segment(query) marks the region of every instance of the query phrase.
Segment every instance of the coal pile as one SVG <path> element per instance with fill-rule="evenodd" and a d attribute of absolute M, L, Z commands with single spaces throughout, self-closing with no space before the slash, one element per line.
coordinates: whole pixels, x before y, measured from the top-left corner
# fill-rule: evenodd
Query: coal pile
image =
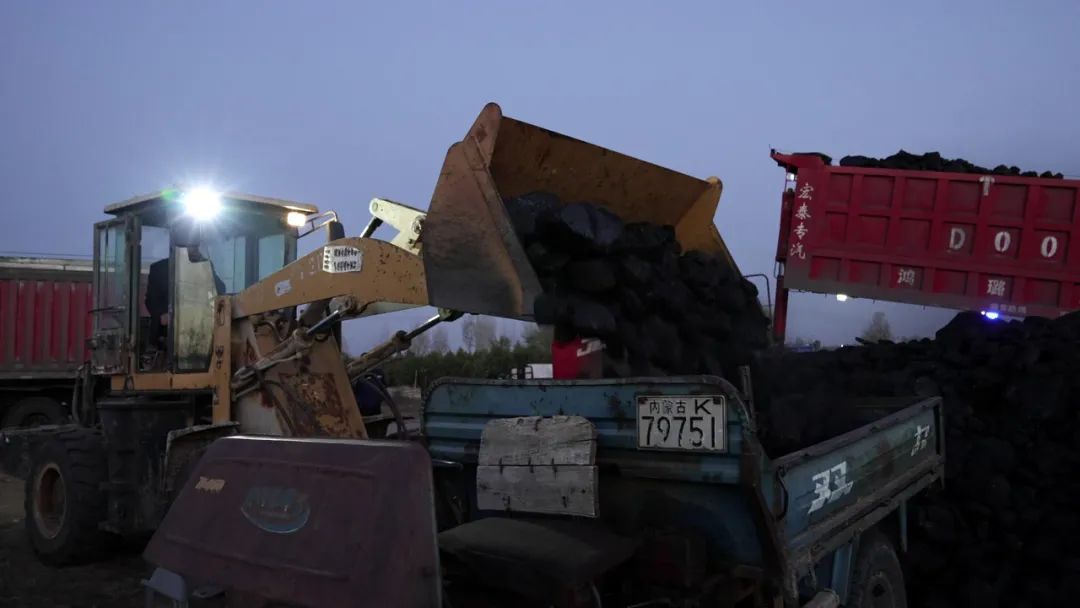
<path fill-rule="evenodd" d="M 783 355 L 763 360 L 763 369 L 770 378 L 772 393 L 761 414 L 766 448 L 774 456 L 861 424 L 843 405 L 824 415 L 831 403 L 865 397 L 942 395 L 946 414 L 946 488 L 912 505 L 911 548 L 904 561 L 912 607 L 1027 607 L 1075 605 L 1080 593 L 1080 375 L 1080 312 L 1053 320 L 1034 318 L 1008 323 L 993 323 L 974 313 L 962 313 L 937 333 L 936 339 L 899 344 L 883 343 L 801 355 Z M 809 420 L 804 436 L 796 424 Z"/>
<path fill-rule="evenodd" d="M 964 159 L 947 159 L 937 152 L 914 154 L 901 150 L 895 154 L 881 159 L 858 155 L 842 157 L 838 165 L 848 167 L 875 168 L 982 174 L 1008 176 L 1033 177 L 1063 179 L 1063 174 L 1047 171 L 1041 173 L 1034 171 L 1023 171 L 1015 166 L 998 165 L 992 169 L 976 165 Z"/>
<path fill-rule="evenodd" d="M 736 273 L 735 268 L 722 257 L 698 251 L 682 252 L 673 227 L 641 223 L 626 223 L 603 207 L 585 202 L 564 203 L 552 194 L 534 193 L 506 201 L 508 214 L 545 291 L 533 302 L 536 322 L 554 326 L 556 340 L 564 341 L 577 337 L 601 339 L 605 344 L 605 377 L 640 375 L 715 374 L 734 378 L 736 367 L 750 363 L 754 351 L 767 346 L 767 320 L 758 303 L 756 286 Z"/>

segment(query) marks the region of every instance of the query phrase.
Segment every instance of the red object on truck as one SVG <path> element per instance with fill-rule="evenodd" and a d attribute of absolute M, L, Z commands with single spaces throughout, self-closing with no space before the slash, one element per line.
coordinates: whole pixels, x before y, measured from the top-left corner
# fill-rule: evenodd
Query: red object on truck
<path fill-rule="evenodd" d="M 1080 181 L 1075 180 L 830 166 L 817 154 L 783 154 L 773 151 L 772 158 L 790 173 L 784 194 L 777 257 L 784 270 L 778 280 L 775 332 L 782 338 L 789 289 L 958 309 L 992 311 L 1012 316 L 1036 315 L 1054 317 L 1080 308 L 1080 218 L 1077 214 Z"/>
<path fill-rule="evenodd" d="M 552 376 L 556 379 L 586 379 L 602 377 L 604 345 L 599 339 L 591 338 L 575 338 L 564 342 L 552 341 Z"/>
<path fill-rule="evenodd" d="M 0 257 L 0 426 L 20 426 L 31 424 L 59 422 L 65 416 L 78 368 L 88 359 L 87 340 L 91 334 L 92 282 L 92 264 L 90 260 L 12 257 Z"/>

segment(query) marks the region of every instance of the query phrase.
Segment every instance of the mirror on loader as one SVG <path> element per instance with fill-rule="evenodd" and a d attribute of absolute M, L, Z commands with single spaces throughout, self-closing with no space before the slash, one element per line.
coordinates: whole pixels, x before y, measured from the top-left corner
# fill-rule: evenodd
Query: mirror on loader
<path fill-rule="evenodd" d="M 452 145 L 447 154 L 429 208 L 423 234 L 424 262 L 432 305 L 466 312 L 531 320 L 534 298 L 541 293 L 540 284 L 513 229 L 503 201 L 534 192 L 552 193 L 565 202 L 591 202 L 607 208 L 625 221 L 672 225 L 684 250 L 694 249 L 720 254 L 736 267 L 713 222 L 723 184 L 716 178 L 698 179 L 503 115 L 499 105 L 490 102 L 482 111 L 463 140 Z"/>

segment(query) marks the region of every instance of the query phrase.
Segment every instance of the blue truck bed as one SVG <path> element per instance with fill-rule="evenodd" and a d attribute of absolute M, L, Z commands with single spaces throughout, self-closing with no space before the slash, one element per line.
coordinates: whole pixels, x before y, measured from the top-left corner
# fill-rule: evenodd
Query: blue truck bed
<path fill-rule="evenodd" d="M 445 379 L 432 386 L 423 406 L 424 432 L 433 459 L 461 464 L 465 472 L 474 471 L 484 426 L 492 419 L 506 417 L 576 415 L 587 418 L 597 428 L 597 465 L 600 471 L 599 517 L 615 531 L 633 537 L 646 530 L 675 529 L 704 540 L 708 569 L 780 585 L 786 600 L 795 601 L 820 588 L 831 589 L 844 601 L 858 536 L 896 512 L 896 544 L 906 545 L 906 500 L 944 477 L 943 419 L 940 398 L 860 404 L 875 421 L 820 444 L 774 459 L 765 453 L 758 439 L 752 412 L 733 385 L 716 377 L 496 381 Z M 709 396 L 726 405 L 723 450 L 641 449 L 639 434 L 647 431 L 637 412 L 643 398 L 653 403 L 690 401 L 696 396 Z M 474 493 L 466 498 L 470 519 L 486 515 L 476 510 Z"/>

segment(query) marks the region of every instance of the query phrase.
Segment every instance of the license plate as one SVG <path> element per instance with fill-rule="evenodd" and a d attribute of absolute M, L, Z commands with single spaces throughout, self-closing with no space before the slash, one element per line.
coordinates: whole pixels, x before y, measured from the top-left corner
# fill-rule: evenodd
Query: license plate
<path fill-rule="evenodd" d="M 726 448 L 726 401 L 724 395 L 706 396 L 694 395 L 690 396 L 640 396 L 637 400 L 637 423 L 638 449 L 644 449 L 723 452 Z"/>

